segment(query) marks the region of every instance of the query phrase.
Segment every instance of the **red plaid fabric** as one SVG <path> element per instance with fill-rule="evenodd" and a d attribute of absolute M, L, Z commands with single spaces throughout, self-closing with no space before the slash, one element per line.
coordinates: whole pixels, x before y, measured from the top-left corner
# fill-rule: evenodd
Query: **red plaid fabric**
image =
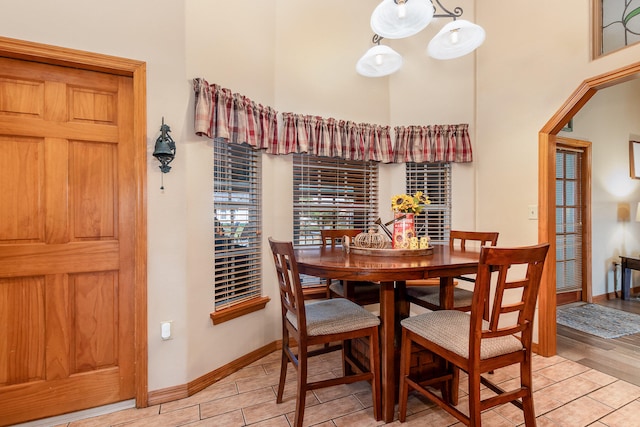
<path fill-rule="evenodd" d="M 395 126 L 395 147 L 392 143 L 389 126 L 353 122 L 315 116 L 290 113 L 282 113 L 283 129 L 279 138 L 277 111 L 254 102 L 246 97 L 214 84 L 210 86 L 204 79 L 196 78 L 193 82 L 195 97 L 195 113 L 194 124 L 196 134 L 213 138 L 222 138 L 232 143 L 246 143 L 257 149 L 264 149 L 270 154 L 308 153 L 316 156 L 337 157 L 350 160 L 375 161 L 386 163 L 423 162 L 472 162 L 472 151 L 467 125 Z"/>
<path fill-rule="evenodd" d="M 338 157 L 350 160 L 377 161 L 388 163 L 392 162 L 393 152 L 389 127 L 369 124 L 359 124 L 347 121 L 340 121 L 333 118 L 328 118 L 290 113 L 283 113 L 283 137 L 277 154 L 306 153 L 316 156 Z"/>
<path fill-rule="evenodd" d="M 211 132 L 213 124 L 213 117 L 214 113 L 213 100 L 210 85 L 203 79 L 197 78 L 193 80 L 193 84 L 195 95 L 195 112 L 194 123 L 195 133 L 200 136 L 212 137 Z"/>
<path fill-rule="evenodd" d="M 214 84 L 210 85 L 203 79 L 198 78 L 193 80 L 195 95 L 195 117 L 194 124 L 196 134 L 213 138 L 222 138 L 234 143 L 246 143 L 257 149 L 265 149 L 270 150 L 277 146 L 277 112 L 271 108 L 257 104 L 248 98 Z"/>
<path fill-rule="evenodd" d="M 468 124 L 461 124 L 457 125 L 404 126 L 395 127 L 395 142 L 394 163 L 411 162 L 421 163 L 428 162 L 472 162 L 472 151 L 468 128 Z"/>

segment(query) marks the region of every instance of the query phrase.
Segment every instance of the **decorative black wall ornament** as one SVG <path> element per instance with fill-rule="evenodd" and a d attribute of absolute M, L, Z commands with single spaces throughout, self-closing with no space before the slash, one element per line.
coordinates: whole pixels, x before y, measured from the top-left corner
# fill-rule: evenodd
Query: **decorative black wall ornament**
<path fill-rule="evenodd" d="M 160 127 L 161 134 L 156 141 L 153 156 L 159 160 L 161 164 L 159 167 L 163 174 L 168 173 L 172 168 L 168 165 L 175 159 L 176 147 L 175 143 L 169 134 L 171 130 L 169 126 L 164 123 L 164 118 L 163 116 L 161 128 Z M 162 181 L 161 191 L 165 189 Z"/>

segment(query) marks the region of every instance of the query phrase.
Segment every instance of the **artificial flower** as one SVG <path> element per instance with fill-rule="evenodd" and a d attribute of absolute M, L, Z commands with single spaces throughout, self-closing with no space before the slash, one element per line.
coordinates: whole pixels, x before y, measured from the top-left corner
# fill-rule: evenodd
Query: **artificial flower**
<path fill-rule="evenodd" d="M 424 205 L 431 203 L 427 196 L 426 197 L 422 191 L 417 191 L 413 196 L 406 194 L 401 194 L 392 196 L 391 204 L 392 210 L 396 212 L 420 214 L 422 211 Z"/>

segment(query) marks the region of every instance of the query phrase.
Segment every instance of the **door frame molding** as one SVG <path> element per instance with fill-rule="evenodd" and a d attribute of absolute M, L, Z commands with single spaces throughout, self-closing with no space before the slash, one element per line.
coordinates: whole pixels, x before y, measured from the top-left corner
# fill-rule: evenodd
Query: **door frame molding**
<path fill-rule="evenodd" d="M 135 317 L 134 327 L 135 363 L 135 398 L 137 407 L 146 407 L 148 403 L 148 372 L 147 305 L 147 232 L 146 193 L 146 62 L 94 53 L 8 38 L 0 36 L 0 57 L 25 60 L 131 77 L 133 85 L 133 137 L 135 157 L 134 175 L 136 183 L 135 218 L 135 281 L 134 285 L 135 299 L 134 303 Z"/>
<path fill-rule="evenodd" d="M 629 81 L 640 77 L 640 61 L 633 64 L 587 79 L 579 86 L 543 127 L 539 132 L 538 139 L 539 156 L 538 179 L 538 200 L 539 208 L 538 241 L 550 243 L 546 265 L 543 274 L 539 297 L 538 322 L 538 340 L 537 353 L 543 356 L 551 356 L 556 354 L 557 350 L 556 300 L 555 241 L 555 164 L 556 136 L 570 119 L 585 105 L 598 90 Z"/>

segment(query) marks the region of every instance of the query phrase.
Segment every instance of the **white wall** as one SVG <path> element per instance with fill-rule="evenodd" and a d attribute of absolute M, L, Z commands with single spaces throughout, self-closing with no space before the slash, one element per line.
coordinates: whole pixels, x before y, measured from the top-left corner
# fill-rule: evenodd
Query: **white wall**
<path fill-rule="evenodd" d="M 187 136 L 186 123 L 193 120 L 190 103 L 190 88 L 185 71 L 185 4 L 179 0 L 114 0 L 106 2 L 67 0 L 52 2 L 40 0 L 0 0 L 0 35 L 13 38 L 145 61 L 147 65 L 148 166 L 148 292 L 149 390 L 185 383 L 191 379 L 188 375 L 190 351 L 188 332 L 192 326 L 187 321 L 189 310 L 188 303 L 198 291 L 201 299 L 210 292 L 208 283 L 194 284 L 188 279 L 188 220 L 187 176 L 189 153 L 185 141 Z M 177 145 L 176 158 L 172 164 L 172 171 L 164 177 L 165 192 L 160 191 L 160 174 L 157 161 L 151 156 L 163 116 Z M 164 342 L 160 338 L 160 324 L 161 320 L 173 320 L 175 339 Z M 208 319 L 205 311 L 199 318 L 205 324 Z"/>
<path fill-rule="evenodd" d="M 638 139 L 640 132 L 640 124 L 637 119 L 640 115 L 640 106 L 637 101 L 640 90 L 640 80 L 637 79 L 598 91 L 573 119 L 573 132 L 562 133 L 563 136 L 592 142 L 592 293 L 595 297 L 612 291 L 615 285 L 612 265 L 613 261 L 619 262 L 619 256 L 638 256 L 640 252 L 640 224 L 635 221 L 638 203 L 640 199 L 640 180 L 630 179 L 629 162 L 629 141 Z M 629 218 L 625 221 L 618 217 L 618 205 L 626 205 L 629 209 Z M 620 273 L 618 268 L 617 288 L 621 288 Z"/>
<path fill-rule="evenodd" d="M 537 242 L 537 221 L 527 219 L 527 205 L 537 204 L 538 178 L 538 132 L 570 96 L 575 89 L 586 79 L 637 61 L 640 56 L 640 45 L 636 45 L 594 61 L 590 59 L 590 11 L 588 2 L 580 0 L 553 1 L 543 0 L 533 3 L 520 0 L 509 2 L 508 6 L 501 0 L 481 0 L 476 5 L 477 23 L 483 26 L 488 34 L 483 46 L 477 50 L 477 134 L 475 148 L 480 160 L 477 165 L 477 192 L 478 228 L 500 230 L 500 243 L 505 244 L 529 244 Z"/>
<path fill-rule="evenodd" d="M 395 76 L 373 80 L 355 74 L 355 62 L 371 45 L 369 17 L 378 0 L 342 1 L 248 0 L 242 3 L 217 0 L 152 0 L 93 2 L 82 0 L 0 0 L 0 35 L 14 38 L 141 60 L 147 62 L 148 153 L 148 253 L 149 391 L 185 384 L 279 337 L 279 303 L 272 280 L 273 267 L 265 244 L 265 291 L 272 299 L 266 310 L 213 327 L 208 315 L 212 310 L 212 142 L 193 134 L 193 96 L 191 78 L 201 77 L 280 110 L 390 125 L 470 123 L 475 163 L 453 166 L 453 227 L 499 230 L 502 244 L 537 242 L 537 221 L 527 220 L 527 205 L 537 203 L 537 132 L 585 78 L 637 61 L 640 45 L 595 61 L 589 61 L 589 6 L 580 0 L 526 2 L 490 0 L 456 2 L 465 8 L 465 17 L 484 26 L 488 38 L 477 54 L 443 63 L 424 57 L 424 48 L 442 22 L 407 40 L 383 40 L 405 56 L 405 67 Z M 291 235 L 290 158 L 264 156 L 264 235 L 285 238 Z M 160 173 L 151 154 L 163 115 L 178 146 L 172 171 L 164 177 L 165 192 L 160 191 Z M 383 167 L 380 214 L 384 217 L 391 194 L 404 188 L 401 166 Z M 161 342 L 159 322 L 173 319 L 175 339 Z"/>

